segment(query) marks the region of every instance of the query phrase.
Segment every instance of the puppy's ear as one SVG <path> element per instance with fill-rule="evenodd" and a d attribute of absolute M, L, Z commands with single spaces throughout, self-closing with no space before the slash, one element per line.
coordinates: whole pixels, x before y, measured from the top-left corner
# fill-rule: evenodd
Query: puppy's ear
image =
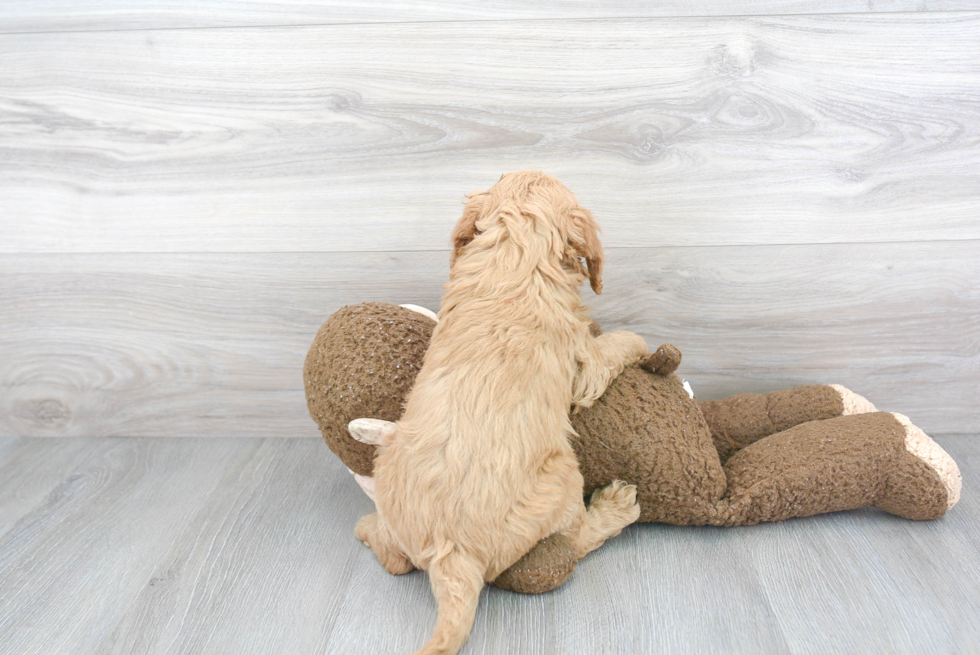
<path fill-rule="evenodd" d="M 472 241 L 476 233 L 476 224 L 482 214 L 485 200 L 487 195 L 485 191 L 473 192 L 467 196 L 468 200 L 464 208 L 463 214 L 457 223 L 451 235 L 451 241 L 453 248 L 450 261 L 451 268 L 464 247 Z"/>
<path fill-rule="evenodd" d="M 585 258 L 588 269 L 591 287 L 597 295 L 602 293 L 602 271 L 604 260 L 603 250 L 598 236 L 599 228 L 589 211 L 577 206 L 571 213 L 576 235 L 573 244 L 580 256 Z M 583 236 L 580 242 L 577 237 L 578 233 Z"/>

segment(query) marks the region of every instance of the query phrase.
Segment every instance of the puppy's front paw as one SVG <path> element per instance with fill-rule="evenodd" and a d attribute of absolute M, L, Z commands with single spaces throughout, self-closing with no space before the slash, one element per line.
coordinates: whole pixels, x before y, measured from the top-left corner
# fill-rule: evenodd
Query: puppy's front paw
<path fill-rule="evenodd" d="M 628 363 L 633 364 L 648 357 L 649 351 L 648 347 L 643 337 L 635 333 L 627 331 L 620 331 L 627 345 Z"/>

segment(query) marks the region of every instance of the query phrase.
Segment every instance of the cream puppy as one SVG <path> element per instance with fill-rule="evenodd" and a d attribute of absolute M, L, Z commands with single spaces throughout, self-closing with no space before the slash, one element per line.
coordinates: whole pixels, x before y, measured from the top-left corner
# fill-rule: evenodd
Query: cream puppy
<path fill-rule="evenodd" d="M 435 633 L 419 654 L 457 653 L 471 630 L 481 589 L 548 535 L 557 532 L 567 535 L 582 557 L 639 517 L 634 487 L 618 481 L 595 493 L 587 509 L 583 501 L 583 480 L 570 444 L 569 408 L 590 406 L 623 369 L 648 354 L 643 338 L 621 330 L 594 337 L 589 332 L 590 318 L 578 292 L 587 270 L 594 292 L 600 293 L 603 256 L 594 220 L 558 180 L 538 172 L 524 171 L 505 175 L 490 190 L 472 194 L 453 233 L 451 271 L 430 345 L 400 420 L 383 439 L 374 465 L 377 513 L 361 518 L 355 535 L 372 548 L 389 572 L 401 575 L 416 567 L 427 570 L 439 608 Z"/>

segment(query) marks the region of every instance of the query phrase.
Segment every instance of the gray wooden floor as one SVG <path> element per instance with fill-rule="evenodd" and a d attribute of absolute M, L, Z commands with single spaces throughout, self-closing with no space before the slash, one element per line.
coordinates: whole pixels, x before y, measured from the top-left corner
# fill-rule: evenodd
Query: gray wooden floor
<path fill-rule="evenodd" d="M 351 533 L 356 520 L 372 506 L 319 439 L 201 438 L 0 438 L 0 653 L 408 653 L 421 644 L 434 626 L 435 608 L 424 573 L 390 577 Z M 980 508 L 975 491 L 980 485 L 980 440 L 977 435 L 938 437 L 965 473 L 962 502 L 941 521 L 916 523 L 868 510 L 735 529 L 685 528 L 649 524 L 633 526 L 582 562 L 570 581 L 554 593 L 527 597 L 487 588 L 466 653 L 915 652 L 976 652 L 980 637 Z"/>

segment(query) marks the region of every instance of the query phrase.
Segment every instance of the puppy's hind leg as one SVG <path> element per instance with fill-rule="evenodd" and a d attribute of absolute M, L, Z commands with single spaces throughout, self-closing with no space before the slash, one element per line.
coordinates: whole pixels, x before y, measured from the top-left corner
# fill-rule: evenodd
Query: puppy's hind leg
<path fill-rule="evenodd" d="M 617 480 L 607 486 L 593 492 L 588 509 L 579 501 L 577 515 L 566 530 L 562 531 L 571 541 L 577 552 L 579 558 L 601 546 L 606 540 L 619 534 L 623 528 L 635 522 L 640 517 L 640 508 L 636 501 L 636 486 Z"/>
<path fill-rule="evenodd" d="M 408 573 L 415 569 L 410 559 L 401 550 L 394 540 L 389 530 L 381 517 L 376 512 L 361 518 L 355 529 L 355 536 L 371 548 L 387 571 L 396 575 Z"/>

